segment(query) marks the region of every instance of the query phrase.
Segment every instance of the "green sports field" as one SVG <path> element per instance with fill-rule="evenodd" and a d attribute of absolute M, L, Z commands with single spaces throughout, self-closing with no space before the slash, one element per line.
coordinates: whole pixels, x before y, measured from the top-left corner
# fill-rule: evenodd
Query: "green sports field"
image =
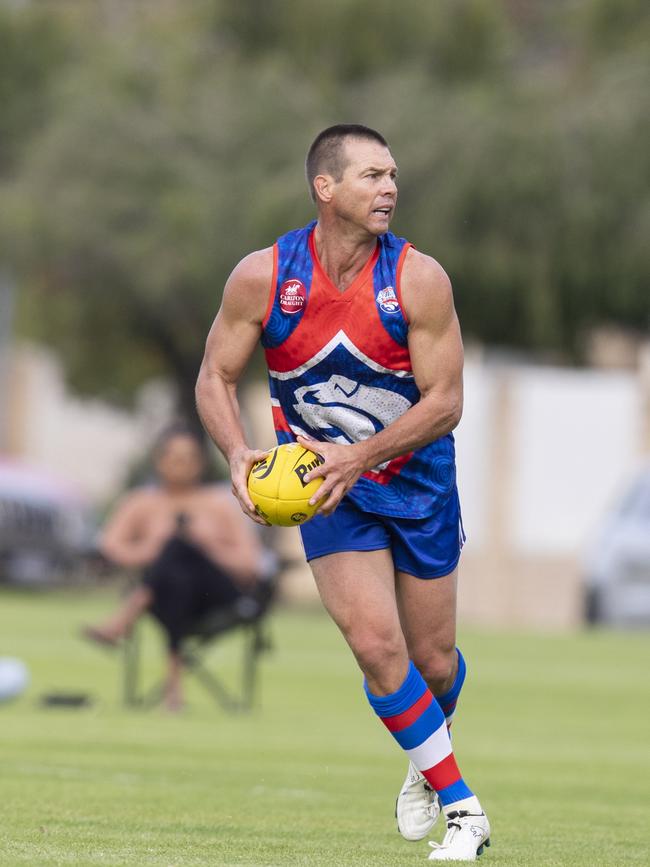
<path fill-rule="evenodd" d="M 77 640 L 78 626 L 106 610 L 114 595 L 66 593 L 34 596 L 0 595 L 0 655 L 15 655 L 27 661 L 33 677 L 29 691 L 14 703 L 0 706 L 0 865 L 159 865 L 163 867 L 198 865 L 413 865 L 426 862 L 427 843 L 405 843 L 396 832 L 391 811 L 406 767 L 391 739 L 366 706 L 359 675 L 333 626 L 321 614 L 281 612 L 272 619 L 274 650 L 264 658 L 258 707 L 251 715 L 226 716 L 196 686 L 189 691 L 189 710 L 174 719 L 159 711 L 129 712 L 121 708 L 117 658 Z M 487 635 L 465 630 L 460 636 L 469 664 L 469 675 L 454 728 L 456 751 L 468 782 L 480 793 L 493 825 L 492 846 L 481 860 L 482 865 L 646 865 L 650 863 L 650 635 L 599 633 L 571 636 Z M 41 709 L 38 695 L 51 690 L 86 690 L 96 699 L 91 709 Z M 238 643 L 230 641 L 215 650 L 212 662 L 234 676 Z M 155 674 L 159 660 L 157 634 L 147 633 L 147 670 Z"/>

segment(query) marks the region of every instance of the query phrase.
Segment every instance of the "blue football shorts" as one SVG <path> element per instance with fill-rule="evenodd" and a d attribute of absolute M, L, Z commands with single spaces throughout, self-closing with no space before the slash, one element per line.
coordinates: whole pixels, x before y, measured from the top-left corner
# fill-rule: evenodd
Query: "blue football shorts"
<path fill-rule="evenodd" d="M 423 579 L 442 577 L 452 572 L 458 563 L 465 538 L 457 489 L 454 490 L 445 504 L 432 515 L 425 518 L 396 518 L 363 511 L 346 496 L 331 516 L 327 517 L 318 514 L 300 528 L 307 561 L 333 553 L 348 551 L 367 551 L 390 549 L 396 569 Z"/>

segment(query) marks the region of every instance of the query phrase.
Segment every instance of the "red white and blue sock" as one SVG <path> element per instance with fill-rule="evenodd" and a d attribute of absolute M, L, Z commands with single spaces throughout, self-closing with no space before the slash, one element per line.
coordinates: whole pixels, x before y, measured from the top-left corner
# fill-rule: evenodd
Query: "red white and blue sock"
<path fill-rule="evenodd" d="M 454 682 L 449 690 L 442 695 L 436 695 L 435 697 L 443 712 L 446 720 L 448 730 L 452 723 L 458 699 L 466 677 L 466 664 L 463 656 L 459 648 L 456 648 L 458 663 L 457 673 Z"/>
<path fill-rule="evenodd" d="M 410 759 L 437 793 L 443 806 L 473 797 L 473 793 L 465 783 L 455 761 L 443 711 L 426 684 L 417 668 L 410 662 L 408 674 L 404 682 L 396 692 L 386 696 L 377 696 L 371 693 L 366 682 L 364 686 L 369 702 L 377 714 Z"/>

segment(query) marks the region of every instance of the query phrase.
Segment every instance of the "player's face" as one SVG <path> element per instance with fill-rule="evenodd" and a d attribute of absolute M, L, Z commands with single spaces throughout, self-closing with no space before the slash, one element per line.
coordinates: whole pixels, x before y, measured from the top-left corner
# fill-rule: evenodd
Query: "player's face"
<path fill-rule="evenodd" d="M 202 475 L 204 467 L 203 457 L 199 446 L 191 436 L 179 435 L 170 438 L 162 447 L 156 458 L 155 464 L 156 472 L 163 483 L 174 486 L 186 486 L 198 483 Z"/>
<path fill-rule="evenodd" d="M 396 206 L 397 196 L 397 167 L 388 148 L 375 141 L 348 139 L 344 145 L 347 162 L 341 181 L 334 184 L 332 201 L 337 211 L 341 215 L 375 235 L 380 235 L 387 231 Z"/>

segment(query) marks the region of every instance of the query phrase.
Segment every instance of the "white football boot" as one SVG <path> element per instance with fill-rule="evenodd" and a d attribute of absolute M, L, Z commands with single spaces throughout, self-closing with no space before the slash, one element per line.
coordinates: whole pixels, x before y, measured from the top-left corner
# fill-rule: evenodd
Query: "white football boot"
<path fill-rule="evenodd" d="M 406 778 L 397 799 L 395 813 L 399 832 L 407 841 L 419 841 L 429 834 L 440 814 L 440 804 L 437 794 L 411 761 Z"/>
<path fill-rule="evenodd" d="M 447 830 L 442 843 L 430 842 L 433 851 L 429 854 L 428 859 L 434 861 L 475 861 L 483 853 L 484 847 L 490 847 L 490 826 L 485 813 L 471 813 L 466 810 L 453 810 L 446 814 Z"/>

